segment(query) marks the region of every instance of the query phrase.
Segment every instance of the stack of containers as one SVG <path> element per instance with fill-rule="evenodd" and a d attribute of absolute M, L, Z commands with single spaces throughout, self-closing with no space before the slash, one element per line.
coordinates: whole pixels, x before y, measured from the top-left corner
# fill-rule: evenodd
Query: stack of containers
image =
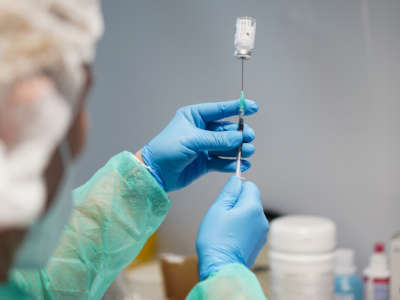
<path fill-rule="evenodd" d="M 269 240 L 271 249 L 270 254 L 271 280 L 271 299 L 278 300 L 332 300 L 334 296 L 334 271 L 336 236 L 336 228 L 335 223 L 328 219 L 320 217 L 310 216 L 287 216 L 274 220 L 271 224 L 269 236 Z"/>

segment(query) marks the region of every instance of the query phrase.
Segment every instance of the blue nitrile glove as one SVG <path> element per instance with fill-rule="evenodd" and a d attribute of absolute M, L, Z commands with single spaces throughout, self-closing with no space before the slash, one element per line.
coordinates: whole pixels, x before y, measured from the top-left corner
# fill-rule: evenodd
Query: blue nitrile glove
<path fill-rule="evenodd" d="M 142 156 L 144 161 L 150 168 L 151 173 L 167 192 L 175 190 L 186 186 L 202 175 L 210 171 L 235 172 L 236 163 L 234 159 L 228 159 L 220 157 L 236 157 L 238 147 L 243 141 L 243 158 L 249 157 L 255 152 L 255 147 L 250 143 L 255 137 L 254 131 L 245 124 L 243 134 L 237 130 L 237 124 L 230 122 L 222 122 L 218 120 L 238 114 L 239 100 L 199 104 L 180 108 L 171 122 L 164 130 L 142 149 Z M 246 115 L 253 114 L 259 109 L 254 101 L 246 100 Z M 242 171 L 246 171 L 250 166 L 250 162 L 242 161 Z"/>
<path fill-rule="evenodd" d="M 248 267 L 252 266 L 256 258 L 266 241 L 267 232 L 269 228 L 268 222 L 264 214 L 259 191 L 256 185 L 251 182 L 243 182 L 237 177 L 233 175 L 225 186 L 217 199 L 209 209 L 200 226 L 197 238 L 196 247 L 199 260 L 199 271 L 201 280 L 205 279 L 211 274 L 218 271 L 225 265 L 233 263 L 240 263 Z"/>

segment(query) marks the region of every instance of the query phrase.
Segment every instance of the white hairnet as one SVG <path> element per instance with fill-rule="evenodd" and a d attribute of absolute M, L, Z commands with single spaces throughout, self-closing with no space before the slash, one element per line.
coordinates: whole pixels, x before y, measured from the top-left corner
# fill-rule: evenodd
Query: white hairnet
<path fill-rule="evenodd" d="M 83 62 L 92 62 L 94 55 L 96 42 L 103 32 L 103 26 L 99 2 L 95 0 L 0 0 L 0 82 L 4 83 L 39 72 L 48 71 L 60 72 L 62 67 L 66 71 L 70 71 L 75 67 Z"/>
<path fill-rule="evenodd" d="M 90 64 L 94 59 L 96 43 L 103 33 L 103 23 L 99 0 L 0 0 L 0 126 L 12 132 L 14 126 L 20 129 L 21 136 L 17 137 L 17 142 L 10 148 L 6 141 L 0 134 L 0 228 L 7 226 L 26 226 L 35 221 L 42 211 L 46 197 L 42 175 L 52 152 L 64 136 L 72 118 L 75 105 L 84 83 L 85 75 L 82 65 L 86 63 Z M 16 83 L 23 82 L 36 75 L 44 75 L 52 78 L 57 88 L 42 95 L 40 101 L 34 101 L 26 106 L 27 112 L 20 104 L 10 103 L 8 96 Z"/>

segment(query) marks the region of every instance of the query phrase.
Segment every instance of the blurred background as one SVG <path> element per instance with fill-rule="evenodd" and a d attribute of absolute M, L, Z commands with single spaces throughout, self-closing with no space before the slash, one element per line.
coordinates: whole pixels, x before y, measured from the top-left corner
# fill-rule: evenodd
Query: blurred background
<path fill-rule="evenodd" d="M 94 67 L 96 82 L 90 101 L 92 124 L 91 133 L 85 154 L 78 164 L 78 182 L 83 183 L 113 155 L 123 150 L 136 151 L 144 145 L 166 125 L 180 106 L 203 102 L 238 98 L 240 90 L 240 62 L 233 57 L 234 26 L 236 17 L 248 15 L 257 19 L 256 53 L 245 68 L 245 89 L 248 97 L 257 101 L 261 109 L 257 115 L 246 120 L 256 131 L 256 153 L 251 160 L 253 167 L 245 176 L 260 187 L 265 208 L 293 214 L 315 214 L 329 217 L 337 223 L 339 246 L 354 248 L 359 269 L 365 266 L 375 240 L 388 241 L 400 226 L 400 0 L 246 0 L 209 0 L 127 1 L 103 1 L 107 33 L 99 45 L 97 60 Z M 194 254 L 197 230 L 202 218 L 228 178 L 228 174 L 211 174 L 182 191 L 170 194 L 172 209 L 160 230 L 159 245 L 161 250 L 184 254 Z"/>

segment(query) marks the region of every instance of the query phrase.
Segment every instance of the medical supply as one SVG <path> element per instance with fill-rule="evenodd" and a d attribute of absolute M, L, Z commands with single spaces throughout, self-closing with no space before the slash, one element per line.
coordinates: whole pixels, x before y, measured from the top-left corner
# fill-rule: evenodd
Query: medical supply
<path fill-rule="evenodd" d="M 256 22 L 255 18 L 246 16 L 237 18 L 236 22 L 235 39 L 234 43 L 235 49 L 234 55 L 238 58 L 250 59 L 252 56 L 252 51 L 254 50 L 255 46 Z"/>
<path fill-rule="evenodd" d="M 244 97 L 243 88 L 242 90 L 240 100 L 239 109 L 238 126 L 238 130 L 239 132 L 243 132 L 244 126 L 244 121 L 243 117 L 245 109 L 245 101 Z M 241 176 L 241 168 L 243 149 L 243 144 L 241 144 L 238 149 L 238 152 L 236 162 L 236 176 L 240 178 Z M 243 65 L 243 60 L 242 59 L 242 63 Z M 242 65 L 242 68 L 243 70 L 243 66 Z"/>
<path fill-rule="evenodd" d="M 239 107 L 238 127 L 238 131 L 243 131 L 244 122 L 243 118 L 245 110 L 246 110 L 244 92 L 244 60 L 250 59 L 255 46 L 255 40 L 256 22 L 254 18 L 250 17 L 239 17 L 236 21 L 236 25 L 235 38 L 234 42 L 235 50 L 234 54 L 237 58 L 241 59 L 241 89 Z M 241 170 L 242 148 L 242 144 L 238 149 L 236 164 L 236 176 L 241 177 Z"/>
<path fill-rule="evenodd" d="M 356 274 L 356 267 L 354 263 L 354 251 L 351 249 L 339 249 L 336 251 L 335 260 L 335 300 L 363 300 L 363 283 L 361 277 Z"/>
<path fill-rule="evenodd" d="M 390 295 L 390 299 L 393 300 L 400 300 L 400 232 L 393 237 L 391 241 L 390 258 L 390 268 L 391 272 L 390 287 L 391 290 Z"/>
<path fill-rule="evenodd" d="M 254 148 L 249 144 L 254 138 L 254 131 L 245 125 L 242 133 L 237 131 L 236 124 L 221 120 L 238 114 L 239 100 L 200 104 L 188 106 L 178 110 L 174 118 L 165 129 L 142 149 L 141 154 L 151 173 L 167 192 L 179 189 L 188 185 L 196 179 L 210 171 L 235 172 L 236 161 L 226 157 L 235 157 L 238 148 L 244 141 L 243 156 L 250 157 L 254 152 Z M 254 114 L 258 109 L 257 103 L 250 100 L 245 100 L 245 115 Z M 245 171 L 251 167 L 247 161 L 242 161 L 241 171 Z"/>
<path fill-rule="evenodd" d="M 373 255 L 370 258 L 369 265 L 364 271 L 364 294 L 365 300 L 389 300 L 389 294 L 390 272 L 388 268 L 388 262 L 387 257 L 384 250 L 384 243 L 376 243 Z"/>
<path fill-rule="evenodd" d="M 271 280 L 271 299 L 276 300 L 297 300 L 301 299 L 314 300 L 332 300 L 334 296 L 334 252 L 336 244 L 336 226 L 334 222 L 323 217 L 294 215 L 295 216 L 286 216 L 272 221 L 269 234 L 269 242 L 271 247 L 270 254 Z"/>

